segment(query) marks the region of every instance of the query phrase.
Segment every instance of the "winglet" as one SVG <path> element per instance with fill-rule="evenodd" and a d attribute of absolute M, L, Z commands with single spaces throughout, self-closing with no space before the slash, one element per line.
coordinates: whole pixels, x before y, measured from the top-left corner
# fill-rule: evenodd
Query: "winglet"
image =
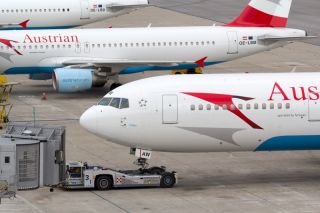
<path fill-rule="evenodd" d="M 196 61 L 195 60 L 195 64 L 196 64 L 200 65 L 198 66 L 202 68 L 205 66 L 205 61 L 208 57 L 207 56 L 205 57 L 200 59 Z"/>
<path fill-rule="evenodd" d="M 30 20 L 29 18 L 28 20 L 26 20 L 18 24 L 23 28 L 26 29 L 27 27 L 27 25 Z"/>

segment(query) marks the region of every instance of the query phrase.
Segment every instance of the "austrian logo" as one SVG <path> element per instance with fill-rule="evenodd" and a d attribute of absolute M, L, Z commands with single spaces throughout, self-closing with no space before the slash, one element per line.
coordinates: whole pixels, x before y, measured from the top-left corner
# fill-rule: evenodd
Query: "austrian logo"
<path fill-rule="evenodd" d="M 60 35 L 62 34 L 54 35 L 41 35 L 43 36 L 26 34 L 24 37 L 23 42 L 19 42 L 14 40 L 0 38 L 0 43 L 4 45 L 15 52 L 17 56 L 18 55 L 23 55 L 16 47 L 14 44 L 18 44 L 22 45 L 27 44 L 49 44 L 70 43 L 78 43 L 80 38 L 76 35 Z M 12 63 L 11 56 L 16 55 L 5 51 L 7 52 L 0 52 L 0 57 L 4 58 Z"/>

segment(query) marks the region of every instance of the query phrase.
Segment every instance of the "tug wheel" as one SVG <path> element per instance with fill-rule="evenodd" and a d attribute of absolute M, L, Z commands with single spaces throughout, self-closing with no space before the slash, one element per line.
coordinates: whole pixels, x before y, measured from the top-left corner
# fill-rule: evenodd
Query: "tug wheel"
<path fill-rule="evenodd" d="M 149 169 L 150 174 L 155 174 L 160 175 L 164 173 L 166 171 L 162 168 L 158 167 L 153 167 Z"/>
<path fill-rule="evenodd" d="M 111 189 L 113 185 L 113 181 L 111 177 L 107 176 L 99 176 L 96 180 L 96 184 L 95 184 L 97 189 L 102 190 L 107 190 Z"/>
<path fill-rule="evenodd" d="M 162 174 L 160 182 L 160 187 L 165 188 L 172 188 L 175 183 L 176 183 L 176 179 L 174 174 L 172 173 L 166 172 Z"/>

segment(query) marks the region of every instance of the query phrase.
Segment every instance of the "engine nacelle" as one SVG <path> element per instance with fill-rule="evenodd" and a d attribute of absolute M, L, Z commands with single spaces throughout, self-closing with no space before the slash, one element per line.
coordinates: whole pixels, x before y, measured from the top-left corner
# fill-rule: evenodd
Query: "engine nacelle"
<path fill-rule="evenodd" d="M 96 86 L 103 86 L 106 82 L 106 77 L 101 77 L 96 75 L 94 71 L 96 70 L 92 69 L 87 69 L 65 68 L 57 68 L 59 69 L 55 69 L 52 75 L 53 82 L 53 86 L 56 91 L 68 93 L 69 92 L 77 92 L 84 91 Z"/>
<path fill-rule="evenodd" d="M 52 74 L 50 73 L 35 73 L 33 74 L 29 74 L 29 79 L 34 80 L 48 80 L 52 79 Z"/>

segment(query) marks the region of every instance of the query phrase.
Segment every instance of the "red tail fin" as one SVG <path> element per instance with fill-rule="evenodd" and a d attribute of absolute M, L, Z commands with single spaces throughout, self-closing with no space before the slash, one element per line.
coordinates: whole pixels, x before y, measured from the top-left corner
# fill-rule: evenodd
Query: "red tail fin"
<path fill-rule="evenodd" d="M 225 25 L 231 27 L 286 27 L 286 25 L 290 10 L 291 6 L 292 0 L 251 0 L 250 2 L 240 15 L 236 19 L 230 23 Z"/>

